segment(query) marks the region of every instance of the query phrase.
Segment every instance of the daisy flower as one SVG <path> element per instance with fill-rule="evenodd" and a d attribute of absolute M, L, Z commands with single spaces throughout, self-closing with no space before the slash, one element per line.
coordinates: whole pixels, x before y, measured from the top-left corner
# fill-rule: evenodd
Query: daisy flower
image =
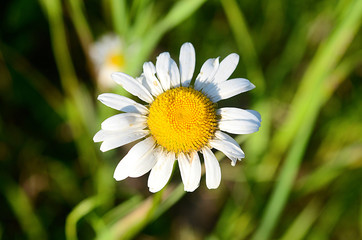
<path fill-rule="evenodd" d="M 216 103 L 252 89 L 256 87 L 248 80 L 242 78 L 228 79 L 235 69 L 239 60 L 239 56 L 233 52 L 219 63 L 219 58 L 208 59 L 203 65 L 196 79 L 192 81 L 195 65 L 195 51 L 192 43 L 186 43 L 181 46 L 179 61 L 179 68 L 168 52 L 161 53 L 158 57 L 155 65 L 151 62 L 144 63 L 143 72 L 140 77 L 135 79 L 124 73 L 113 73 L 112 78 L 126 90 L 147 104 L 143 105 L 123 96 L 110 93 L 101 94 L 98 98 L 103 104 L 122 112 L 105 120 L 101 125 L 101 129 L 94 137 L 94 142 L 103 142 L 100 147 L 101 151 L 107 151 L 140 139 L 142 140 L 135 144 L 117 166 L 114 173 L 114 178 L 119 181 L 129 177 L 139 177 L 150 171 L 148 185 L 150 192 L 156 192 L 162 189 L 167 183 L 171 175 L 175 161 L 177 159 L 185 191 L 193 192 L 199 185 L 201 177 L 201 165 L 199 152 L 202 154 L 206 172 L 206 184 L 209 189 L 214 189 L 219 186 L 221 179 L 221 171 L 219 163 L 211 149 L 214 148 L 221 151 L 230 159 L 233 166 L 245 156 L 238 143 L 230 136 L 226 132 L 234 134 L 249 134 L 259 130 L 261 119 L 260 115 L 257 111 L 228 107 L 216 109 Z"/>
<path fill-rule="evenodd" d="M 108 89 L 112 88 L 116 85 L 114 81 L 109 76 L 114 72 L 122 71 L 125 67 L 124 48 L 121 39 L 117 35 L 113 34 L 107 34 L 103 36 L 90 47 L 89 52 L 91 59 L 96 70 L 98 87 L 101 89 Z"/>

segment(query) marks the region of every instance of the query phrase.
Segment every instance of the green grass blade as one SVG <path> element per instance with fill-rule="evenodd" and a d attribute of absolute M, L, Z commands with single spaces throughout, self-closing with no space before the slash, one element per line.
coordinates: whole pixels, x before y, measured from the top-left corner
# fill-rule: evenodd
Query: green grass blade
<path fill-rule="evenodd" d="M 32 240 L 42 239 L 46 239 L 47 234 L 41 222 L 37 216 L 34 212 L 32 205 L 26 194 L 21 187 L 14 182 L 10 179 L 2 176 L 0 180 L 1 180 L 0 188 L 16 217 L 21 227 L 24 231 L 28 238 Z"/>
<path fill-rule="evenodd" d="M 238 47 L 241 54 L 241 58 L 246 66 L 246 70 L 250 79 L 257 87 L 254 92 L 259 95 L 264 92 L 265 88 L 265 82 L 258 58 L 258 56 L 254 45 L 253 40 L 242 12 L 235 0 L 221 0 L 221 2 L 233 33 Z"/>
<path fill-rule="evenodd" d="M 360 26 L 360 20 L 362 13 L 362 1 L 354 1 L 347 8 L 340 23 L 326 43 L 322 45 L 311 64 L 304 77 L 295 99 L 292 104 L 292 109 L 295 109 L 291 116 L 282 130 L 284 133 L 280 139 L 284 143 L 278 142 L 285 148 L 286 139 L 293 140 L 291 148 L 281 169 L 277 184 L 272 194 L 262 218 L 260 226 L 253 237 L 253 240 L 258 240 L 269 239 L 285 205 L 300 164 L 302 158 L 316 119 L 323 102 L 323 82 L 326 78 L 331 67 L 335 65 L 345 50 Z M 331 60 L 330 52 L 338 52 L 337 57 Z"/>
<path fill-rule="evenodd" d="M 78 239 L 77 234 L 77 224 L 79 220 L 101 205 L 105 202 L 105 198 L 101 196 L 97 195 L 86 199 L 79 203 L 72 211 L 68 216 L 66 220 L 65 231 L 67 240 L 76 240 Z"/>
<path fill-rule="evenodd" d="M 177 1 L 174 5 L 164 18 L 161 19 L 146 33 L 141 45 L 139 47 L 138 53 L 133 57 L 127 66 L 128 68 L 126 72 L 132 75 L 138 73 L 141 64 L 153 50 L 156 46 L 158 42 L 165 33 L 178 25 L 183 21 L 192 15 L 195 11 L 201 7 L 201 5 L 207 0 L 184 0 L 182 1 Z"/>
<path fill-rule="evenodd" d="M 313 224 L 316 220 L 319 214 L 321 204 L 316 200 L 312 200 L 303 210 L 296 218 L 291 225 L 280 239 L 281 240 L 289 240 L 291 239 L 296 240 L 300 240 L 304 239 L 310 229 L 313 225 Z"/>
<path fill-rule="evenodd" d="M 283 125 L 278 130 L 275 134 L 270 145 L 272 150 L 263 164 L 268 166 L 268 172 L 264 172 L 264 177 L 270 179 L 275 173 L 281 156 L 286 151 L 304 122 L 310 111 L 310 105 L 315 103 L 315 96 L 321 96 L 325 95 L 325 91 L 329 91 L 325 87 L 330 77 L 331 72 L 339 62 L 358 30 L 361 24 L 362 8 L 362 1 L 354 1 L 347 5 L 341 15 L 342 19 L 328 38 L 323 42 L 309 66 L 294 97 L 290 107 L 291 111 Z M 326 101 L 320 99 L 317 101 Z"/>
<path fill-rule="evenodd" d="M 125 0 L 110 0 L 110 7 L 112 16 L 114 31 L 121 36 L 127 36 L 128 26 L 128 20 L 129 22 L 127 11 L 128 13 L 127 5 Z"/>

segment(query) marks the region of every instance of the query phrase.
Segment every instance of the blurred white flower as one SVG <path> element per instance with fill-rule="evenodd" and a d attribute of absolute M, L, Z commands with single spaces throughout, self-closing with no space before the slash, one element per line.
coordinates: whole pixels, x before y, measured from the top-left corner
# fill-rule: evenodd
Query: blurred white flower
<path fill-rule="evenodd" d="M 201 175 L 201 165 L 198 152 L 202 153 L 206 171 L 206 184 L 209 189 L 217 188 L 221 180 L 221 172 L 219 163 L 211 149 L 215 148 L 221 151 L 230 159 L 233 166 L 244 157 L 244 153 L 237 142 L 223 131 L 235 134 L 249 134 L 259 130 L 261 119 L 260 115 L 257 111 L 228 107 L 217 109 L 215 104 L 221 100 L 226 99 L 255 88 L 253 84 L 246 79 L 238 78 L 228 80 L 238 64 L 239 56 L 234 53 L 227 56 L 223 61 L 219 63 L 219 58 L 209 59 L 203 65 L 197 78 L 192 82 L 195 65 L 195 51 L 192 43 L 184 43 L 181 48 L 179 60 L 179 69 L 176 63 L 167 52 L 159 54 L 155 65 L 151 62 L 144 63 L 143 72 L 139 78 L 135 79 L 125 73 L 113 73 L 111 77 L 127 91 L 148 104 L 142 105 L 126 97 L 110 93 L 101 94 L 98 98 L 104 104 L 117 110 L 124 112 L 106 119 L 101 125 L 101 130 L 93 137 L 95 142 L 102 142 L 101 151 L 107 151 L 137 140 L 145 138 L 134 146 L 120 162 L 116 168 L 114 175 L 115 180 L 122 180 L 128 177 L 139 177 L 150 171 L 148 185 L 150 192 L 156 192 L 162 189 L 170 178 L 175 160 L 177 158 L 185 191 L 193 191 L 199 186 Z"/>
<path fill-rule="evenodd" d="M 125 66 L 124 47 L 121 39 L 117 35 L 113 34 L 107 34 L 103 36 L 90 47 L 90 56 L 94 65 L 96 71 L 98 88 L 102 90 L 107 90 L 112 88 L 117 84 L 112 80 L 111 75 L 114 72 L 123 71 Z"/>

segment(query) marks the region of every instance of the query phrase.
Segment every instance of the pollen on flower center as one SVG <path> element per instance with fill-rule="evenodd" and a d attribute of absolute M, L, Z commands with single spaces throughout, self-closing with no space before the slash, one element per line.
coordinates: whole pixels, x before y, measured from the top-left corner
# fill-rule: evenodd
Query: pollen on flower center
<path fill-rule="evenodd" d="M 155 139 L 157 143 L 168 150 L 176 153 L 183 152 L 189 152 L 193 150 L 197 151 L 207 144 L 214 134 L 217 126 L 216 113 L 214 103 L 209 100 L 204 94 L 192 88 L 184 87 L 178 87 L 167 91 L 158 96 L 151 105 L 149 116 L 147 121 L 151 134 Z"/>

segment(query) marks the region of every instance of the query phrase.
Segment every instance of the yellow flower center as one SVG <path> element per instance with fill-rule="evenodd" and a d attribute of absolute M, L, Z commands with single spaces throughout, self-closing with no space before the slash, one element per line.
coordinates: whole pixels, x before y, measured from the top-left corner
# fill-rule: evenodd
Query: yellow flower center
<path fill-rule="evenodd" d="M 125 63 L 125 60 L 123 55 L 119 53 L 113 53 L 109 55 L 107 60 L 108 64 L 119 67 L 123 67 Z"/>
<path fill-rule="evenodd" d="M 199 150 L 208 143 L 213 136 L 217 126 L 216 111 L 214 103 L 209 100 L 204 94 L 191 88 L 183 87 L 178 87 L 167 91 L 158 96 L 151 105 L 149 111 L 148 124 L 151 134 L 155 139 L 157 143 L 169 151 L 177 153 L 183 152 L 187 153 L 193 150 Z"/>

